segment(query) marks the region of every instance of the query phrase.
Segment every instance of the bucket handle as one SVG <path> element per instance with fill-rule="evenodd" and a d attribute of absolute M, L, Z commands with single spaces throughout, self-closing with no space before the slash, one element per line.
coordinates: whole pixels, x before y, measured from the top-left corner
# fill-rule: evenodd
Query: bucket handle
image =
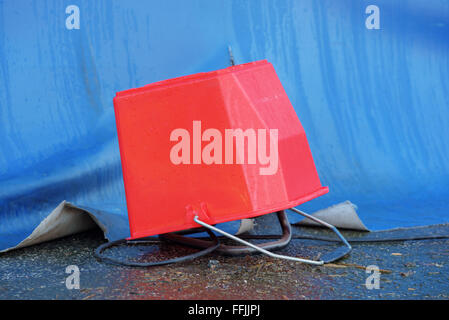
<path fill-rule="evenodd" d="M 341 234 L 336 227 L 319 219 L 301 211 L 295 208 L 291 208 L 289 209 L 333 230 L 342 241 L 344 245 L 343 247 L 340 247 L 328 254 L 324 255 L 322 259 L 317 261 L 313 260 L 289 256 L 277 254 L 269 251 L 226 232 L 220 229 L 206 223 L 200 220 L 196 214 L 193 219 L 193 220 L 204 227 L 221 234 L 233 240 L 243 244 L 252 248 L 262 253 L 271 257 L 276 258 L 298 262 L 315 265 L 321 265 L 335 261 L 345 256 L 352 250 L 351 246 Z"/>
<path fill-rule="evenodd" d="M 291 226 L 284 210 L 276 212 L 282 230 L 282 234 L 281 238 L 275 241 L 257 244 L 257 246 L 270 251 L 281 249 L 288 245 L 292 238 Z M 159 236 L 162 239 L 200 248 L 207 248 L 211 246 L 211 241 L 188 237 L 184 236 L 184 234 L 203 232 L 205 228 L 200 227 L 192 229 L 180 231 L 175 233 L 171 233 L 163 234 Z M 243 246 L 233 246 L 222 244 L 214 251 L 222 254 L 235 256 L 254 253 L 255 250 L 245 245 Z"/>

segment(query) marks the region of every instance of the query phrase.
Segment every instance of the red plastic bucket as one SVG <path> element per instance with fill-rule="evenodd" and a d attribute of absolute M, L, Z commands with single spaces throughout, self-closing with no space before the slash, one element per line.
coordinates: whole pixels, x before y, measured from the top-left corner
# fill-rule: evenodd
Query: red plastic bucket
<path fill-rule="evenodd" d="M 321 185 L 303 128 L 271 64 L 266 61 L 258 61 L 211 72 L 192 75 L 158 82 L 139 88 L 118 92 L 114 100 L 117 127 L 128 211 L 131 239 L 200 227 L 193 219 L 196 214 L 206 223 L 213 224 L 257 216 L 293 207 L 327 193 L 329 189 Z"/>

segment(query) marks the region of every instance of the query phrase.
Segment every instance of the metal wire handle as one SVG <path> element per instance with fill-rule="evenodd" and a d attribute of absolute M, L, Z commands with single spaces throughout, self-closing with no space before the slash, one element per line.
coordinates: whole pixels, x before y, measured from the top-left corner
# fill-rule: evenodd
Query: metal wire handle
<path fill-rule="evenodd" d="M 340 259 L 345 256 L 351 252 L 352 248 L 348 241 L 341 234 L 336 227 L 324 221 L 302 211 L 295 208 L 288 209 L 322 225 L 334 231 L 340 239 L 343 242 L 344 246 L 340 247 L 333 251 L 327 254 L 322 256 L 321 260 L 325 263 L 330 263 Z"/>
<path fill-rule="evenodd" d="M 299 262 L 311 264 L 316 265 L 323 265 L 325 261 L 317 261 L 282 255 L 276 254 L 259 247 L 251 243 L 241 239 L 235 236 L 215 227 L 208 224 L 198 219 L 198 216 L 194 216 L 194 221 L 202 226 L 211 230 L 219 233 L 233 240 L 241 243 L 254 249 L 271 257 Z"/>
<path fill-rule="evenodd" d="M 304 263 L 314 265 L 321 265 L 335 261 L 345 256 L 352 250 L 351 246 L 341 234 L 336 227 L 319 219 L 301 211 L 295 208 L 288 209 L 291 210 L 308 218 L 333 230 L 337 235 L 341 239 L 345 246 L 338 248 L 329 254 L 324 256 L 320 261 L 313 260 L 289 256 L 277 254 L 269 251 L 226 232 L 202 221 L 196 215 L 193 220 L 204 227 L 221 234 L 235 241 L 239 242 L 256 250 L 262 253 L 271 257 L 281 259 Z"/>

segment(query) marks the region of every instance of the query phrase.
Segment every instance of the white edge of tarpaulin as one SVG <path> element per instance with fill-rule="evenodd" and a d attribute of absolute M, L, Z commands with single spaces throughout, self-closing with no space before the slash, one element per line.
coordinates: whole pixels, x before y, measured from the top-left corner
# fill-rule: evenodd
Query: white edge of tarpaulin
<path fill-rule="evenodd" d="M 85 231 L 98 225 L 104 232 L 105 230 L 104 226 L 95 219 L 95 223 L 94 221 L 89 213 L 73 206 L 69 203 L 63 200 L 45 219 L 41 221 L 39 225 L 34 229 L 32 233 L 18 244 L 16 246 L 5 249 L 0 252 L 5 252 L 16 249 L 25 247 L 44 242 L 56 239 L 70 235 Z"/>
<path fill-rule="evenodd" d="M 328 223 L 338 228 L 345 229 L 355 230 L 360 231 L 370 231 L 364 224 L 359 217 L 356 211 L 357 206 L 349 201 L 346 201 L 315 212 L 311 214 L 311 215 Z M 317 227 L 321 225 L 307 218 L 306 218 L 295 224 L 294 225 L 300 226 L 312 226 Z"/>
<path fill-rule="evenodd" d="M 42 220 L 32 233 L 18 244 L 0 251 L 1 253 L 53 240 L 92 229 L 98 226 L 103 232 L 106 239 L 107 228 L 94 214 L 88 211 L 88 209 L 81 209 L 66 201 L 62 201 L 46 218 Z M 236 234 L 240 234 L 249 231 L 253 228 L 254 224 L 253 219 L 242 219 Z"/>

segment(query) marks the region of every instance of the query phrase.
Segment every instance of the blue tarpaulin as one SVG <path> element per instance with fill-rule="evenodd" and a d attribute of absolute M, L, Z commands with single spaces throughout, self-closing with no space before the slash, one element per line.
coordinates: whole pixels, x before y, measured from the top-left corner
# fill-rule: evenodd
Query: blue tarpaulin
<path fill-rule="evenodd" d="M 54 1 L 0 0 L 0 250 L 15 246 L 29 235 L 63 200 L 88 211 L 106 226 L 109 239 L 128 237 L 126 206 L 112 100 L 116 92 L 169 78 L 227 67 L 230 63 L 229 46 L 237 63 L 266 59 L 272 63 L 304 127 L 322 183 L 330 188 L 330 193 L 303 205 L 302 209 L 313 211 L 348 199 L 358 205 L 358 212 L 367 225 L 373 229 L 449 222 L 449 2 L 444 0 L 362 1 L 341 0 L 305 1 L 107 1 Z M 79 7 L 80 28 L 68 29 L 66 8 L 71 5 Z M 365 25 L 371 13 L 366 9 L 370 4 L 378 7 L 379 29 L 370 29 Z M 229 231 L 237 226 L 227 225 Z"/>

